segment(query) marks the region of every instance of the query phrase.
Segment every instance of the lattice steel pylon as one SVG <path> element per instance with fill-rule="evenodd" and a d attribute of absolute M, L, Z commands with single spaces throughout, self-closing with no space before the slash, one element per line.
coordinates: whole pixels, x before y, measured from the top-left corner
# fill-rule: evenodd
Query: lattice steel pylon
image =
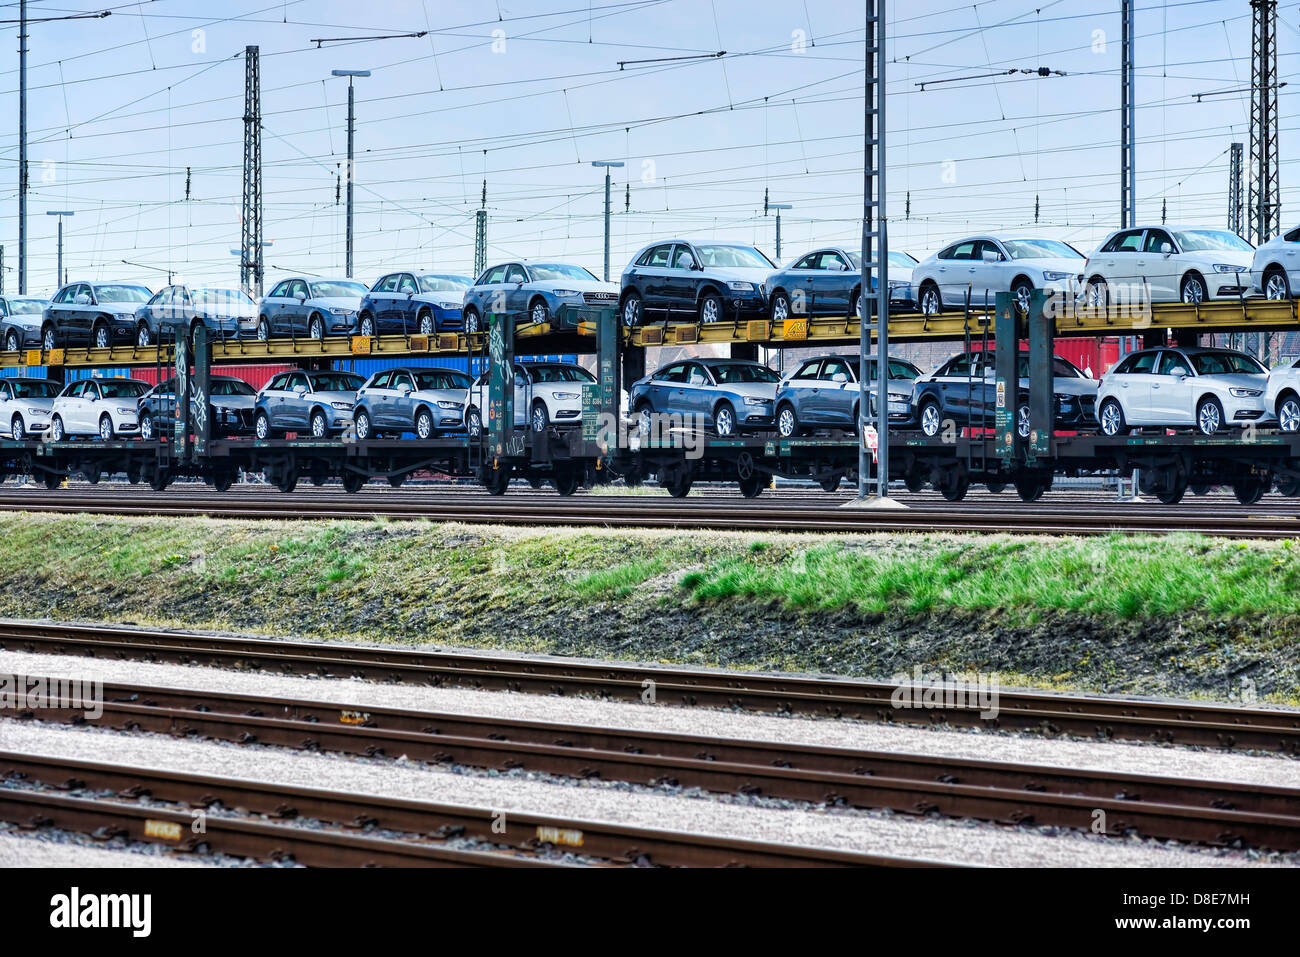
<path fill-rule="evenodd" d="M 474 258 L 474 274 L 475 278 L 481 275 L 486 267 L 486 240 L 487 222 L 486 199 L 486 179 L 482 188 L 481 208 L 476 211 L 475 247 Z"/>
<path fill-rule="evenodd" d="M 263 247 L 260 88 L 259 46 L 246 46 L 246 79 L 244 125 L 244 159 L 241 222 L 241 287 L 249 296 L 261 298 L 263 282 Z"/>
<path fill-rule="evenodd" d="M 1279 180 L 1279 135 L 1277 53 L 1277 0 L 1251 0 L 1253 19 L 1252 58 L 1252 96 L 1250 138 L 1250 160 L 1251 168 L 1248 213 L 1250 220 L 1251 240 L 1258 245 L 1269 240 L 1280 231 L 1281 215 Z"/>
<path fill-rule="evenodd" d="M 1245 231 L 1244 214 L 1244 183 L 1243 176 L 1244 154 L 1244 144 L 1235 142 L 1230 145 L 1228 200 L 1228 229 L 1243 236 Z"/>
<path fill-rule="evenodd" d="M 1121 192 L 1120 228 L 1133 228 L 1136 219 L 1135 130 L 1134 21 L 1134 0 L 1122 0 L 1121 7 L 1122 32 L 1121 51 Z"/>

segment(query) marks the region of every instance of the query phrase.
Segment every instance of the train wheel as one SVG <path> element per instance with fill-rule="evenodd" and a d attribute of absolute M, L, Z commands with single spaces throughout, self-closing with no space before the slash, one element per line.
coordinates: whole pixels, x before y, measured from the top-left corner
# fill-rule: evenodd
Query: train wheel
<path fill-rule="evenodd" d="M 993 494 L 1001 494 L 1007 487 L 1006 483 L 998 482 L 990 482 L 985 485 L 988 491 Z"/>
<path fill-rule="evenodd" d="M 499 496 L 506 493 L 510 479 L 510 470 L 505 468 L 499 469 L 492 469 L 485 466 L 480 469 L 480 481 L 490 495 Z"/>
<path fill-rule="evenodd" d="M 1276 488 L 1279 494 L 1288 497 L 1293 497 L 1300 496 L 1300 478 L 1288 478 L 1284 479 L 1278 479 Z"/>
<path fill-rule="evenodd" d="M 1211 488 L 1211 486 L 1207 484 L 1190 484 L 1189 489 L 1194 496 L 1204 496 L 1208 494 Z"/>
<path fill-rule="evenodd" d="M 215 490 L 220 493 L 226 492 L 233 486 L 236 475 L 235 471 L 228 469 L 220 469 L 213 472 L 212 479 L 212 484 Z"/>
<path fill-rule="evenodd" d="M 938 489 L 944 498 L 950 502 L 962 501 L 965 497 L 969 488 L 969 476 L 964 467 L 955 467 L 944 470 Z"/>
<path fill-rule="evenodd" d="M 819 483 L 824 492 L 835 492 L 840 486 L 842 479 L 838 474 L 832 477 L 824 479 Z"/>
<path fill-rule="evenodd" d="M 914 463 L 904 472 L 904 484 L 908 491 L 915 493 L 922 491 L 926 482 L 924 473 L 920 467 Z"/>
<path fill-rule="evenodd" d="M 693 484 L 693 476 L 688 473 L 683 474 L 679 474 L 669 481 L 664 481 L 663 486 L 673 498 L 685 498 L 689 493 Z"/>
<path fill-rule="evenodd" d="M 156 492 L 160 492 L 165 491 L 171 481 L 171 477 L 169 473 L 163 470 L 158 470 L 151 474 L 149 478 L 149 484 L 152 490 Z"/>
<path fill-rule="evenodd" d="M 342 485 L 345 492 L 350 493 L 356 493 L 366 484 L 367 478 L 364 474 L 348 470 L 342 474 Z"/>
<path fill-rule="evenodd" d="M 1235 481 L 1232 485 L 1234 493 L 1240 504 L 1251 505 L 1259 501 L 1272 482 L 1255 476 L 1251 476 L 1246 478 Z"/>
<path fill-rule="evenodd" d="M 566 497 L 573 494 L 580 485 L 580 475 L 578 470 L 573 468 L 564 469 L 557 469 L 552 480 L 558 494 Z"/>
<path fill-rule="evenodd" d="M 59 488 L 65 476 L 60 475 L 56 473 L 47 471 L 44 475 L 44 483 L 47 489 L 55 489 Z"/>
<path fill-rule="evenodd" d="M 1035 475 L 1026 475 L 1015 479 L 1014 484 L 1017 492 L 1024 502 L 1034 502 L 1041 498 L 1046 491 L 1050 488 L 1051 482 L 1050 478 L 1045 479 L 1041 476 Z"/>
<path fill-rule="evenodd" d="M 743 497 L 748 499 L 758 497 L 769 482 L 762 473 L 754 472 L 748 476 L 738 480 L 739 489 Z"/>
<path fill-rule="evenodd" d="M 290 466 L 278 472 L 272 484 L 282 492 L 287 493 L 293 492 L 297 486 L 298 478 L 297 471 L 295 467 Z"/>
<path fill-rule="evenodd" d="M 403 473 L 396 475 L 392 475 L 388 476 L 388 482 L 392 488 L 400 488 L 404 482 L 406 477 Z"/>

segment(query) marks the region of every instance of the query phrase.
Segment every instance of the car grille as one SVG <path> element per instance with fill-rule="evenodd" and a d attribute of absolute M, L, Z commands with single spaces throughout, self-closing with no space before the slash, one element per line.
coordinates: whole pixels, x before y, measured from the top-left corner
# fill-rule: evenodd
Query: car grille
<path fill-rule="evenodd" d="M 616 303 L 618 298 L 617 293 L 607 292 L 583 292 L 583 298 L 585 303 L 595 305 L 612 305 Z"/>

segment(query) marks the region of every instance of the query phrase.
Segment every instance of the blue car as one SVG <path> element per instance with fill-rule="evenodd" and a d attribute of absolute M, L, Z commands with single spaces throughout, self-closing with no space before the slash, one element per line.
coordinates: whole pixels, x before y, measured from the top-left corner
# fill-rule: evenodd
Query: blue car
<path fill-rule="evenodd" d="M 275 336 L 291 336 L 304 335 L 319 340 L 328 334 L 349 335 L 355 333 L 361 300 L 369 291 L 363 283 L 350 279 L 333 279 L 294 277 L 279 282 L 258 304 L 258 316 L 254 331 L 257 339 L 264 341 Z"/>
<path fill-rule="evenodd" d="M 482 316 L 491 313 L 513 315 L 515 320 L 535 323 L 564 322 L 564 306 L 614 306 L 618 301 L 618 287 L 612 283 L 604 283 L 582 266 L 560 263 L 513 262 L 496 265 L 485 270 L 464 294 L 463 307 L 466 331 L 475 332 L 483 329 Z"/>
<path fill-rule="evenodd" d="M 37 349 L 41 347 L 41 329 L 43 313 L 48 304 L 48 300 L 27 296 L 0 296 L 0 332 L 5 350 L 13 352 L 24 348 Z"/>
<path fill-rule="evenodd" d="M 804 254 L 768 276 L 766 282 L 770 305 L 770 316 L 775 321 L 782 321 L 791 316 L 860 316 L 861 270 L 862 266 L 860 254 L 840 247 L 827 247 Z M 918 261 L 902 251 L 891 251 L 888 255 L 889 266 L 896 276 L 907 278 L 889 278 L 890 301 L 910 309 L 915 305 L 910 282 L 911 273 Z M 872 294 L 878 290 L 878 276 L 872 275 Z"/>
<path fill-rule="evenodd" d="M 780 383 L 776 393 L 776 427 L 783 437 L 796 437 L 813 428 L 830 427 L 854 430 L 859 420 L 861 389 L 859 383 L 859 356 L 834 354 L 806 359 Z M 920 369 L 903 359 L 890 356 L 887 391 L 890 423 L 901 426 L 911 425 L 913 418 L 911 400 L 914 381 L 922 376 Z M 867 361 L 868 389 L 872 404 L 868 411 L 873 413 L 877 386 L 878 356 L 870 356 Z"/>
<path fill-rule="evenodd" d="M 721 358 L 684 359 L 670 363 L 634 383 L 629 395 L 629 404 L 642 435 L 650 435 L 656 416 L 681 416 L 686 423 L 701 422 L 723 437 L 736 435 L 739 431 L 772 428 L 775 400 L 780 375 L 759 362 Z"/>
<path fill-rule="evenodd" d="M 361 300 L 357 331 L 360 336 L 372 336 L 392 333 L 429 335 L 445 331 L 457 331 L 463 328 L 462 305 L 466 291 L 473 283 L 473 278 L 452 274 L 409 271 L 392 273 L 381 277 Z"/>
<path fill-rule="evenodd" d="M 252 332 L 255 328 L 257 305 L 246 293 L 236 288 L 196 287 L 173 285 L 164 288 L 136 310 L 136 345 L 148 346 L 157 342 L 162 331 L 170 332 L 175 327 L 180 327 L 192 335 L 196 327 L 205 326 L 211 339 L 237 339 L 242 332 Z"/>
<path fill-rule="evenodd" d="M 690 320 L 706 323 L 764 317 L 767 313 L 766 279 L 776 267 L 766 255 L 754 246 L 710 241 L 698 242 L 673 240 L 651 244 L 637 253 L 621 277 L 620 314 L 624 325 L 630 327 L 658 319 Z"/>
<path fill-rule="evenodd" d="M 320 439 L 337 435 L 352 424 L 357 391 L 365 384 L 364 378 L 353 373 L 338 371 L 308 371 L 295 370 L 278 374 L 256 395 L 254 417 L 254 435 L 260 440 L 283 437 L 289 431 Z"/>

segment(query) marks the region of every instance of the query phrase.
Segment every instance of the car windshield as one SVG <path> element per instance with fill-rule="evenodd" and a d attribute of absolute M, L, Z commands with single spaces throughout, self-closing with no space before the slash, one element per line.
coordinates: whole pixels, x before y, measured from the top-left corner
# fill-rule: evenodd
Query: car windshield
<path fill-rule="evenodd" d="M 1213 351 L 1189 354 L 1189 358 L 1195 371 L 1200 375 L 1239 374 L 1266 374 L 1266 370 L 1254 358 L 1244 354 L 1227 351 Z"/>
<path fill-rule="evenodd" d="M 1088 378 L 1084 373 L 1067 360 L 1058 356 L 1053 358 L 1053 376 L 1057 378 Z M 1017 372 L 1018 378 L 1030 378 L 1030 361 L 1027 355 L 1018 356 Z M 994 369 L 991 362 L 988 368 L 991 373 Z"/>
<path fill-rule="evenodd" d="M 763 254 L 753 247 L 724 245 L 701 245 L 694 247 L 700 258 L 699 264 L 707 268 L 754 268 L 771 269 L 775 267 Z"/>
<path fill-rule="evenodd" d="M 468 389 L 471 381 L 468 374 L 453 371 L 441 370 L 416 372 L 415 377 L 418 389 L 423 390 L 459 390 Z"/>
<path fill-rule="evenodd" d="M 1083 254 L 1067 243 L 1055 240 L 1037 239 L 1004 240 L 1004 245 L 1012 259 L 1041 259 L 1045 258 L 1056 259 L 1085 258 Z"/>
<path fill-rule="evenodd" d="M 755 383 L 775 383 L 780 381 L 780 375 L 763 365 L 743 363 L 723 363 L 713 365 L 711 368 L 716 381 L 720 384 Z"/>
<path fill-rule="evenodd" d="M 596 277 L 585 268 L 573 265 L 561 264 L 530 264 L 529 268 L 534 281 L 550 281 L 566 279 L 587 282 L 598 281 Z"/>
<path fill-rule="evenodd" d="M 557 382 L 595 382 L 595 376 L 580 366 L 541 365 L 543 366 L 526 366 L 534 383 Z"/>
<path fill-rule="evenodd" d="M 241 290 L 234 289 L 204 288 L 191 290 L 192 299 L 196 306 L 203 306 L 207 307 L 227 305 L 254 308 L 254 301 Z"/>
<path fill-rule="evenodd" d="M 9 381 L 14 394 L 15 398 L 51 398 L 58 394 L 59 388 L 56 384 L 43 380 L 35 380 L 25 381 L 21 379 L 10 379 Z"/>
<path fill-rule="evenodd" d="M 364 379 L 360 376 L 350 373 L 336 373 L 318 373 L 310 377 L 315 391 L 321 392 L 326 391 L 355 391 L 364 383 Z"/>
<path fill-rule="evenodd" d="M 210 383 L 210 394 L 214 396 L 221 395 L 255 395 L 255 390 L 244 381 L 233 379 L 213 379 Z"/>
<path fill-rule="evenodd" d="M 1182 251 L 1218 251 L 1249 252 L 1253 251 L 1253 246 L 1236 234 L 1225 230 L 1186 230 L 1173 233 Z"/>
<path fill-rule="evenodd" d="M 420 275 L 419 279 L 420 291 L 425 293 L 438 292 L 454 292 L 461 293 L 474 283 L 469 277 L 434 275 Z"/>
<path fill-rule="evenodd" d="M 911 269 L 917 265 L 918 261 L 909 254 L 899 251 L 890 251 L 888 257 L 890 265 Z"/>
<path fill-rule="evenodd" d="M 10 299 L 8 303 L 10 314 L 38 314 L 42 313 L 47 304 L 45 300 L 27 299 Z"/>
<path fill-rule="evenodd" d="M 133 303 L 145 303 L 150 299 L 152 294 L 146 287 L 133 285 L 104 284 L 94 286 L 98 303 L 114 302 Z"/>
<path fill-rule="evenodd" d="M 359 282 L 341 281 L 319 281 L 310 283 L 311 298 L 360 298 L 368 292 L 368 288 Z"/>
<path fill-rule="evenodd" d="M 137 398 L 145 393 L 149 388 L 146 383 L 135 380 L 99 380 L 99 387 L 104 398 Z"/>

